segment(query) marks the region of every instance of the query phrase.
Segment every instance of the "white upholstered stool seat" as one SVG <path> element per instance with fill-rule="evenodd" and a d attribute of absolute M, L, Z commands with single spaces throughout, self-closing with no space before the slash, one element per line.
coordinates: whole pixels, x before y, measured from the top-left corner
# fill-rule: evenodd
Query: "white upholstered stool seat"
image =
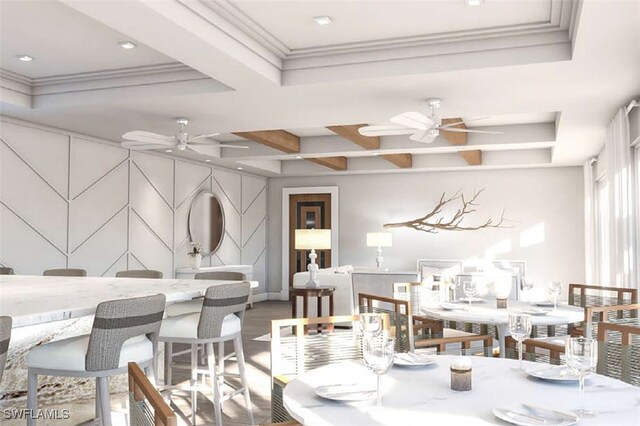
<path fill-rule="evenodd" d="M 198 339 L 198 326 L 200 318 L 200 312 L 195 313 L 188 313 L 176 316 L 167 317 L 162 322 L 159 335 L 161 340 L 165 341 L 169 340 L 184 339 Z M 227 314 L 223 319 L 220 338 L 233 335 L 237 333 L 241 332 L 242 324 L 241 320 L 234 314 Z"/>
<path fill-rule="evenodd" d="M 48 343 L 34 348 L 28 352 L 27 359 L 27 364 L 29 368 L 33 368 L 50 369 L 68 371 L 86 371 L 86 357 L 90 335 L 87 334 Z M 121 349 L 118 368 L 126 367 L 129 361 L 140 363 L 153 359 L 154 355 L 152 342 L 145 336 L 141 335 L 129 339 L 124 342 Z"/>

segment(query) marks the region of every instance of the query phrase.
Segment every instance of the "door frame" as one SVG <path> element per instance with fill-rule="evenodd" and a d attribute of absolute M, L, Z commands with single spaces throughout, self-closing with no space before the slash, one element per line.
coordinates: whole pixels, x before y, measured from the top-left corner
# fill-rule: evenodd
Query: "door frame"
<path fill-rule="evenodd" d="M 330 267 L 339 266 L 339 213 L 338 209 L 339 201 L 339 188 L 336 186 L 319 186 L 317 187 L 286 187 L 282 189 L 282 267 L 281 290 L 280 295 L 282 300 L 289 300 L 289 240 L 290 236 L 289 227 L 289 219 L 290 195 L 303 194 L 318 194 L 329 193 L 331 197 L 331 262 Z"/>

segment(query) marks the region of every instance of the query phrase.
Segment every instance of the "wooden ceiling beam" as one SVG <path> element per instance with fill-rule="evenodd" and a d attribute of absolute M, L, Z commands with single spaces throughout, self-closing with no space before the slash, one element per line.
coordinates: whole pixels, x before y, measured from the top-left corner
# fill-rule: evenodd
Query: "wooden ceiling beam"
<path fill-rule="evenodd" d="M 480 150 L 469 150 L 465 151 L 460 151 L 461 156 L 465 159 L 468 164 L 472 166 L 481 165 L 482 163 L 482 151 Z"/>
<path fill-rule="evenodd" d="M 300 153 L 300 138 L 293 134 L 284 130 L 266 130 L 264 131 L 238 132 L 233 132 L 232 134 L 264 145 L 287 153 Z"/>
<path fill-rule="evenodd" d="M 445 130 L 440 130 L 443 136 L 450 144 L 455 145 L 466 145 L 468 140 L 467 133 L 449 132 Z M 454 118 L 445 118 L 441 120 L 441 125 L 447 125 L 453 123 L 462 121 L 462 118 L 458 117 Z M 463 123 L 451 127 L 462 129 L 467 129 L 466 125 Z"/>
<path fill-rule="evenodd" d="M 405 154 L 394 154 L 380 155 L 380 157 L 392 163 L 400 168 L 412 168 L 412 154 L 407 153 Z"/>
<path fill-rule="evenodd" d="M 361 127 L 367 126 L 369 124 L 354 124 L 356 125 L 327 126 L 326 128 L 352 142 L 368 150 L 380 149 L 380 137 L 369 137 L 361 135 L 358 131 Z"/>
<path fill-rule="evenodd" d="M 308 158 L 308 160 L 320 165 L 330 168 L 337 171 L 343 171 L 347 170 L 347 166 L 348 162 L 347 157 L 341 156 L 339 157 L 326 157 L 312 158 Z"/>

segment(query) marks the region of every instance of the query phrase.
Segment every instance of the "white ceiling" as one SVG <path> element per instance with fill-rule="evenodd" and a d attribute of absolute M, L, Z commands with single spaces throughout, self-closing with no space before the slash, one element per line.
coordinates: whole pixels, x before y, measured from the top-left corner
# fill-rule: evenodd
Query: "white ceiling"
<path fill-rule="evenodd" d="M 130 37 L 116 31 L 58 2 L 52 1 L 28 1 L 0 1 L 0 37 L 2 44 L 0 51 L 1 68 L 32 78 L 91 72 L 122 68 L 171 63 L 176 61 L 143 45 Z M 117 44 L 121 41 L 132 41 L 138 43 L 138 48 L 131 50 L 123 49 Z M 27 54 L 36 59 L 28 63 L 17 60 L 16 55 Z"/>
<path fill-rule="evenodd" d="M 6 80 L 0 110 L 4 115 L 117 141 L 122 133 L 136 128 L 172 135 L 176 116 L 189 116 L 191 133 L 222 132 L 221 140 L 239 141 L 231 132 L 284 128 L 302 137 L 303 147 L 334 146 L 344 155 L 361 155 L 356 147 L 323 128 L 328 125 L 365 123 L 385 125 L 392 116 L 405 111 L 424 110 L 426 97 L 443 97 L 442 117 L 491 117 L 473 126 L 504 126 L 505 136 L 491 139 L 470 137 L 470 142 L 490 151 L 509 149 L 493 166 L 488 155 L 486 167 L 504 167 L 578 165 L 601 149 L 607 124 L 618 108 L 640 94 L 640 2 L 621 0 L 581 2 L 572 24 L 561 27 L 548 24 L 550 11 L 562 4 L 570 11 L 571 0 L 516 2 L 487 0 L 479 7 L 469 7 L 464 0 L 436 1 L 304 1 L 218 2 L 228 8 L 233 5 L 260 27 L 247 28 L 235 18 L 212 12 L 210 0 L 181 2 L 126 0 L 113 7 L 113 2 L 67 0 L 52 5 L 51 19 L 70 29 L 64 39 L 87 40 L 79 45 L 45 39 L 36 31 L 27 31 L 39 4 L 27 1 L 19 7 L 34 12 L 8 20 L 2 1 L 2 68 L 28 76 L 71 74 L 83 70 L 114 69 L 163 62 L 180 62 L 208 78 L 206 86 L 187 81 L 163 83 L 163 90 L 146 81 L 128 90 L 110 89 L 115 83 L 108 79 L 99 90 L 68 88 L 46 97 L 31 93 L 19 98 Z M 428 44 L 413 45 L 404 57 L 390 57 L 399 47 L 308 59 L 291 79 L 287 69 L 301 65 L 271 54 L 265 43 L 267 32 L 291 49 L 385 39 L 433 34 L 449 30 L 473 30 L 478 34 L 443 46 L 431 40 Z M 264 166 L 244 164 L 235 151 L 222 149 L 222 157 L 213 162 L 270 176 L 293 174 L 335 173 L 317 165 L 283 156 L 280 152 L 248 143 L 247 158 L 265 158 Z M 432 149 L 408 144 L 405 139 L 383 138 L 383 147 L 400 147 L 412 153 L 423 170 L 432 170 L 444 147 L 435 142 Z M 482 29 L 499 25 L 520 25 L 537 21 L 536 31 L 483 39 Z M 356 157 L 348 167 L 355 172 L 389 172 L 383 160 L 364 164 Z M 13 54 L 39 52 L 41 48 L 49 53 L 30 63 L 16 64 Z M 148 48 L 124 51 L 115 44 L 122 34 Z M 532 123 L 553 123 L 553 134 L 535 139 Z M 335 24 L 319 28 L 309 19 L 319 15 L 332 15 Z M 444 168 L 463 170 L 470 167 L 453 161 Z M 440 51 L 455 45 L 456 53 Z M 127 81 L 136 84 L 136 76 L 127 76 Z M 311 62 L 320 59 L 333 65 Z M 368 54 L 387 55 L 377 59 Z M 420 160 L 429 154 L 432 161 Z"/>
<path fill-rule="evenodd" d="M 541 22 L 549 18 L 549 1 L 533 0 L 522 0 L 509 2 L 488 0 L 480 7 L 468 6 L 465 1 L 446 0 L 432 1 L 306 1 L 274 1 L 270 0 L 256 1 L 246 1 L 242 0 L 234 3 L 242 12 L 290 49 L 299 49 L 340 44 L 446 33 L 485 28 L 506 27 L 512 25 Z M 313 17 L 328 16 L 333 19 L 333 25 L 319 26 L 313 21 Z"/>

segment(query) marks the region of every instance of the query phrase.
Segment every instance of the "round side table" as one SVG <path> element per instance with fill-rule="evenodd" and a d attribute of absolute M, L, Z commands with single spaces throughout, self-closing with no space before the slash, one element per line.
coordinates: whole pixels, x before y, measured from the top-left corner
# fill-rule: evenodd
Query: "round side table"
<path fill-rule="evenodd" d="M 308 308 L 309 298 L 313 297 L 317 297 L 317 316 L 322 318 L 322 297 L 329 297 L 329 316 L 333 316 L 334 312 L 334 303 L 333 294 L 336 288 L 334 287 L 319 287 L 315 288 L 299 287 L 290 287 L 289 291 L 290 299 L 292 303 L 292 318 L 297 318 L 297 297 L 303 297 L 303 318 L 308 318 Z M 318 333 L 322 332 L 323 325 L 318 323 L 317 328 Z M 333 324 L 328 324 L 327 328 L 329 332 L 332 332 L 334 327 Z M 304 334 L 307 334 L 308 326 L 304 326 Z M 295 335 L 295 327 L 293 331 Z"/>

